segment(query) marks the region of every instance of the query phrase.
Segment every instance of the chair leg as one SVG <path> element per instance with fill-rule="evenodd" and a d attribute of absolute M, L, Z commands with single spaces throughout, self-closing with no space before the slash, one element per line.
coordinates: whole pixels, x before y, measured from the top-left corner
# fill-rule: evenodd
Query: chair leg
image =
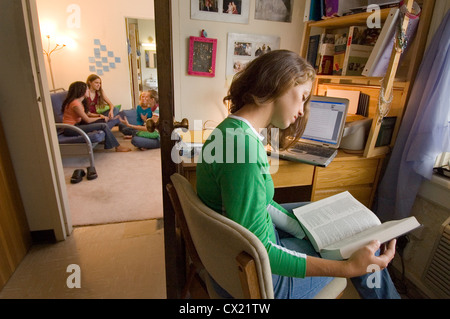
<path fill-rule="evenodd" d="M 181 295 L 181 299 L 186 299 L 188 293 L 194 277 L 196 273 L 196 267 L 192 264 L 191 263 L 188 275 L 186 279 L 186 282 Z"/>

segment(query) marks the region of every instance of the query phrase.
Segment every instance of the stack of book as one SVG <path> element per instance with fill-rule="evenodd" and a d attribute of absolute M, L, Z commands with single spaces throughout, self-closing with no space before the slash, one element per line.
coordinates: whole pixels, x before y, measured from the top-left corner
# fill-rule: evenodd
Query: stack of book
<path fill-rule="evenodd" d="M 333 33 L 323 33 L 320 35 L 314 35 L 310 37 L 307 59 L 316 69 L 318 75 L 334 75 L 361 76 L 363 71 L 380 33 L 381 29 L 377 28 L 371 29 L 364 26 L 353 26 L 343 29 L 333 30 Z"/>

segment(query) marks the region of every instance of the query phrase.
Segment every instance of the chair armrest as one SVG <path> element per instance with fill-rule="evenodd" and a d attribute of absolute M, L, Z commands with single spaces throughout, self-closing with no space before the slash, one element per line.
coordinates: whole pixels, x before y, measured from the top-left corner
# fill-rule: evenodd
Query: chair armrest
<path fill-rule="evenodd" d="M 86 143 L 92 148 L 92 143 L 89 137 L 86 132 L 85 132 L 79 128 L 73 125 L 60 123 L 55 123 L 57 129 L 68 129 L 76 132 L 83 137 Z"/>

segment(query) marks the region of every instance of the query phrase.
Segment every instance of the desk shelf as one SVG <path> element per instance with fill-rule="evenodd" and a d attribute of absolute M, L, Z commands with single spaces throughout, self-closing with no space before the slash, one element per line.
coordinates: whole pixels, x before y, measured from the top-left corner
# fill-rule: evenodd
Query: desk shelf
<path fill-rule="evenodd" d="M 390 145 L 382 147 L 376 147 L 380 125 L 376 125 L 379 117 L 377 110 L 382 78 L 376 77 L 318 75 L 313 87 L 313 93 L 317 95 L 326 95 L 326 89 L 357 90 L 370 95 L 369 113 L 369 117 L 374 119 L 364 151 L 364 157 L 372 157 L 388 153 L 394 145 L 414 80 L 423 56 L 431 19 L 434 8 L 435 0 L 431 0 L 421 1 L 417 0 L 422 9 L 418 27 L 413 41 L 406 53 L 397 69 L 397 65 L 391 65 L 392 69 L 397 71 L 390 73 L 388 69 L 387 74 L 391 74 L 389 78 L 394 78 L 394 99 L 388 117 L 396 117 L 396 122 Z M 357 14 L 333 18 L 317 21 L 309 21 L 305 23 L 302 43 L 300 55 L 306 58 L 307 54 L 310 36 L 313 33 L 322 32 L 326 32 L 337 29 L 345 28 L 356 25 L 365 25 L 372 12 L 366 12 Z M 380 19 L 383 24 L 389 14 L 390 8 L 380 10 Z"/>

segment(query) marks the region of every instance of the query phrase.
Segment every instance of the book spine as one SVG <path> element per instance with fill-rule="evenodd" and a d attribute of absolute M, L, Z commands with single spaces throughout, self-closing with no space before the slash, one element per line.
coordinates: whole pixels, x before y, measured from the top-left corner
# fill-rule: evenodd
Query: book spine
<path fill-rule="evenodd" d="M 313 35 L 315 36 L 310 36 L 309 43 L 308 47 L 307 60 L 313 67 L 316 67 L 317 56 L 319 51 L 320 35 Z"/>
<path fill-rule="evenodd" d="M 350 54 L 350 49 L 352 42 L 354 30 L 355 27 L 354 26 L 350 26 L 347 39 L 347 45 L 344 60 L 342 68 L 342 75 L 345 76 L 347 72 L 349 56 Z"/>
<path fill-rule="evenodd" d="M 319 70 L 318 75 L 332 75 L 333 73 L 334 46 L 334 35 L 330 34 L 324 33 L 321 38 L 320 55 L 319 66 Z"/>

